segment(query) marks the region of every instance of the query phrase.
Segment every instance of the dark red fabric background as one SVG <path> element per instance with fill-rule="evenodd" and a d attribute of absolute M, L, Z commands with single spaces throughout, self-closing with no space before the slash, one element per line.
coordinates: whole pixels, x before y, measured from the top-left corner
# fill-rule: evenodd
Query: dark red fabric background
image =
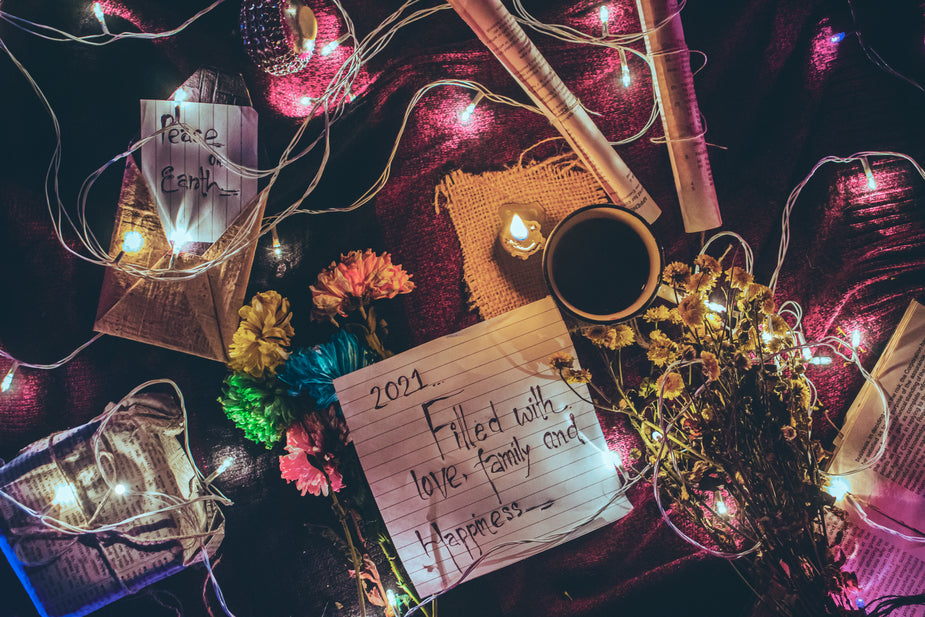
<path fill-rule="evenodd" d="M 740 232 L 756 251 L 758 279 L 766 281 L 776 262 L 781 212 L 788 194 L 821 156 L 867 150 L 895 150 L 925 162 L 925 94 L 875 68 L 863 56 L 844 0 L 776 1 L 692 0 L 682 13 L 689 46 L 707 53 L 710 63 L 696 78 L 701 109 L 709 124 L 712 163 L 726 230 Z M 230 607 L 240 617 L 354 615 L 358 607 L 340 557 L 311 523 L 330 521 L 325 502 L 303 497 L 279 478 L 276 455 L 244 440 L 215 403 L 226 369 L 217 363 L 106 336 L 57 372 L 20 370 L 14 391 L 0 396 L 0 457 L 10 460 L 21 447 L 48 434 L 86 422 L 143 380 L 168 376 L 179 384 L 188 400 L 194 456 L 206 474 L 231 454 L 238 463 L 219 482 L 236 504 L 227 510 L 227 536 L 217 573 Z M 539 116 L 483 102 L 468 128 L 455 119 L 471 95 L 453 87 L 428 93 L 411 119 L 386 186 L 373 203 L 353 213 L 288 219 L 279 230 L 289 255 L 280 266 L 263 239 L 251 277 L 250 293 L 274 288 L 291 298 L 298 342 L 305 345 L 326 340 L 328 328 L 308 323 L 311 281 L 341 251 L 370 247 L 388 251 L 413 274 L 419 289 L 386 309 L 396 351 L 462 328 L 479 320 L 467 307 L 459 245 L 447 214 L 433 212 L 434 186 L 453 168 L 475 173 L 511 166 L 525 148 L 556 133 Z M 262 165 L 276 160 L 296 126 L 297 98 L 329 77 L 332 64 L 319 61 L 298 76 L 280 80 L 257 74 L 241 50 L 237 23 L 238 3 L 230 0 L 184 33 L 166 42 L 125 41 L 100 49 L 39 41 L 0 22 L 0 35 L 45 90 L 61 121 L 63 135 L 62 194 L 72 213 L 79 182 L 137 135 L 139 98 L 165 98 L 193 71 L 204 65 L 244 74 L 260 116 Z M 925 290 L 925 192 L 921 178 L 904 162 L 873 159 L 879 189 L 869 192 L 859 165 L 825 167 L 808 186 L 794 211 L 790 252 L 777 295 L 803 304 L 809 337 L 817 339 L 839 327 L 862 329 L 870 369 L 909 300 Z M 662 524 L 646 487 L 631 493 L 634 510 L 625 520 L 522 563 L 465 584 L 438 602 L 440 615 L 744 615 L 752 598 L 728 564 L 695 553 Z M 103 272 L 68 255 L 54 239 L 41 186 L 54 143 L 50 122 L 27 84 L 6 58 L 0 58 L 0 295 L 0 346 L 25 362 L 53 362 L 90 337 Z M 445 11 L 402 31 L 361 77 L 362 93 L 335 129 L 329 173 L 305 205 L 314 208 L 347 206 L 380 174 L 409 98 L 418 88 L 438 78 L 473 79 L 500 93 L 526 100 L 512 80 L 451 11 Z M 617 54 L 532 36 L 586 106 L 603 114 L 599 125 L 614 140 L 629 136 L 647 119 L 651 95 L 639 61 L 631 61 L 633 82 L 627 91 L 619 82 Z M 863 35 L 891 64 L 921 81 L 925 76 L 923 12 L 917 1 L 897 0 L 886 5 L 869 0 L 856 3 Z M 692 259 L 701 238 L 683 233 L 666 149 L 647 140 L 662 133 L 658 124 L 646 138 L 618 150 L 665 211 L 654 227 L 670 259 Z M 84 34 L 98 31 L 87 2 L 6 0 L 1 10 Z M 140 0 L 124 4 L 119 14 L 150 30 L 173 27 L 202 3 Z M 854 372 L 837 367 L 811 373 L 836 418 L 843 414 L 862 382 Z M 596 31 L 595 3 L 536 0 L 526 5 L 541 19 Z M 99 238 L 109 238 L 121 170 L 113 170 L 90 197 L 88 217 Z M 200 565 L 155 586 L 181 598 L 187 617 L 206 615 L 199 596 L 204 572 Z M 36 613 L 9 567 L 0 562 L 0 616 L 33 617 Z M 301 193 L 316 168 L 308 161 L 285 173 L 267 211 L 275 212 Z M 344 1 L 364 35 L 400 3 Z M 144 595 L 101 609 L 100 616 L 172 614 Z M 625 32 L 639 28 L 631 1 L 613 0 L 611 30 Z M 621 440 L 619 426 L 602 417 L 610 440 Z M 331 6 L 312 0 L 320 16 L 334 15 Z M 844 30 L 847 37 L 837 46 L 828 37 Z M 112 16 L 113 31 L 132 26 Z"/>

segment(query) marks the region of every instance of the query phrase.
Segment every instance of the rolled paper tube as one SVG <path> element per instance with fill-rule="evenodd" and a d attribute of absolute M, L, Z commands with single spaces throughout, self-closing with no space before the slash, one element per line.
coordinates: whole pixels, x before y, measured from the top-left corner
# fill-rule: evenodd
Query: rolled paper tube
<path fill-rule="evenodd" d="M 685 229 L 688 232 L 697 232 L 720 227 L 722 223 L 707 151 L 702 121 L 697 102 L 689 59 L 689 51 L 685 41 L 676 0 L 637 0 L 637 7 L 644 32 L 647 51 L 653 68 L 653 82 L 661 111 L 662 124 L 666 139 Z"/>
<path fill-rule="evenodd" d="M 650 223 L 657 219 L 661 211 L 648 193 L 581 106 L 577 98 L 564 84 L 510 13 L 499 0 L 448 0 L 451 6 L 509 72 L 570 145 L 590 172 L 598 180 L 609 197 L 616 203 L 636 212 Z"/>

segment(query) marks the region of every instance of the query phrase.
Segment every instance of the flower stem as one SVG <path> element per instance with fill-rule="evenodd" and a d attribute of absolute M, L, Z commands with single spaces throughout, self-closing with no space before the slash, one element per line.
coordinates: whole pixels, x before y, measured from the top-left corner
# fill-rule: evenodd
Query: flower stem
<path fill-rule="evenodd" d="M 421 601 L 410 585 L 405 579 L 398 565 L 396 556 L 392 555 L 387 548 L 385 539 L 380 537 L 379 542 L 380 547 L 383 553 L 389 562 L 390 566 L 399 586 L 412 600 L 420 609 L 426 617 L 431 617 L 425 606 L 421 606 Z"/>
<path fill-rule="evenodd" d="M 361 577 L 362 559 L 353 542 L 352 537 L 347 521 L 346 512 L 336 497 L 336 493 L 332 490 L 330 494 L 332 498 L 332 507 L 337 514 L 342 525 L 354 568 L 354 573 L 357 584 L 358 596 L 362 616 L 366 617 L 365 594 L 364 584 Z"/>

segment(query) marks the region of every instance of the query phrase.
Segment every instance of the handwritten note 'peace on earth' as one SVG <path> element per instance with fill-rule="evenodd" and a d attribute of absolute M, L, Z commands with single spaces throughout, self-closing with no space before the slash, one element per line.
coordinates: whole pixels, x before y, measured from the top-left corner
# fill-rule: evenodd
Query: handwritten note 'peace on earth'
<path fill-rule="evenodd" d="M 141 100 L 141 135 L 146 137 L 162 132 L 141 146 L 141 171 L 153 194 L 164 231 L 172 241 L 213 243 L 219 238 L 257 193 L 257 179 L 245 178 L 226 167 L 218 156 L 198 144 L 180 124 L 185 124 L 212 149 L 234 163 L 253 168 L 257 168 L 257 113 L 253 108 L 229 105 L 151 100 Z"/>
<path fill-rule="evenodd" d="M 564 349 L 574 354 L 568 332 L 552 300 L 548 298 L 431 342 L 335 380 L 335 386 L 366 476 L 403 565 L 421 596 L 436 593 L 455 583 L 468 568 L 498 545 L 559 534 L 563 535 L 581 525 L 568 539 L 590 532 L 626 515 L 632 507 L 623 496 L 608 504 L 622 485 L 622 477 L 614 467 L 592 405 L 580 399 L 588 397 L 587 386 L 577 386 L 575 394 L 546 363 L 550 355 Z M 487 556 L 471 573 L 471 577 L 493 571 L 551 547 L 551 543 L 512 544 Z"/>

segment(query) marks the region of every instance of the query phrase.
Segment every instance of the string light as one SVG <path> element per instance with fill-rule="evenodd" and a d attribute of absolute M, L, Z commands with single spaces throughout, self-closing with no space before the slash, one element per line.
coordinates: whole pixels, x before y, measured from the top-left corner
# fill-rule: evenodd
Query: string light
<path fill-rule="evenodd" d="M 314 100 L 310 97 L 306 95 L 307 96 L 302 96 L 299 101 L 302 106 L 307 107 L 311 106 L 313 104 Z"/>
<path fill-rule="evenodd" d="M 395 615 L 398 611 L 398 605 L 397 598 L 395 592 L 391 589 L 387 589 L 386 592 L 387 602 L 389 606 L 392 610 Z"/>
<path fill-rule="evenodd" d="M 867 157 L 861 157 L 860 161 L 862 165 L 867 182 L 868 189 L 873 190 L 877 189 L 877 184 L 872 172 L 869 162 Z"/>
<path fill-rule="evenodd" d="M 853 348 L 857 348 L 860 346 L 861 338 L 861 334 L 859 329 L 853 329 L 851 336 L 851 345 Z"/>
<path fill-rule="evenodd" d="M 830 42 L 833 44 L 837 44 L 841 42 L 845 38 L 845 34 L 844 32 L 840 32 L 835 34 L 830 37 Z"/>
<path fill-rule="evenodd" d="M 624 48 L 620 47 L 618 50 L 618 52 L 621 64 L 621 80 L 624 87 L 627 88 L 630 86 L 631 81 L 629 69 L 626 54 Z"/>
<path fill-rule="evenodd" d="M 830 495 L 835 498 L 836 502 L 842 501 L 851 489 L 850 483 L 846 478 L 839 476 L 835 476 L 830 478 L 824 490 Z"/>
<path fill-rule="evenodd" d="M 178 87 L 174 92 L 170 98 L 177 104 L 181 104 L 187 101 L 189 97 L 189 93 L 182 87 Z"/>
<path fill-rule="evenodd" d="M 705 304 L 706 308 L 714 312 L 721 313 L 725 312 L 726 310 L 725 306 L 717 302 L 710 301 Z"/>
<path fill-rule="evenodd" d="M 59 484 L 55 490 L 55 495 L 51 505 L 62 506 L 68 506 L 76 503 L 76 497 L 72 488 L 66 484 Z"/>
<path fill-rule="evenodd" d="M 475 109 L 479 102 L 484 98 L 484 94 L 481 92 L 477 92 L 465 109 L 459 114 L 459 119 L 462 124 L 467 124 L 470 122 Z"/>
<path fill-rule="evenodd" d="M 602 33 L 605 37 L 609 35 L 609 9 L 607 5 L 602 5 L 599 10 L 599 18 L 602 25 Z"/>
<path fill-rule="evenodd" d="M 93 2 L 92 6 L 92 10 L 96 18 L 105 32 L 108 32 L 107 25 L 105 21 L 105 14 L 103 10 L 102 6 L 100 2 Z"/>
<path fill-rule="evenodd" d="M 728 513 L 728 509 L 725 503 L 722 499 L 718 498 L 715 502 L 715 506 L 714 508 L 717 514 L 721 516 L 726 516 Z"/>
<path fill-rule="evenodd" d="M 113 486 L 113 492 L 118 495 L 122 496 L 126 494 L 127 490 L 126 485 L 119 483 Z"/>
<path fill-rule="evenodd" d="M 275 226 L 271 228 L 272 242 L 273 251 L 277 258 L 282 258 L 282 249 L 277 230 Z"/>
<path fill-rule="evenodd" d="M 325 56 L 329 55 L 335 51 L 338 48 L 349 38 L 350 34 L 346 34 L 333 41 L 329 42 L 321 48 L 320 55 Z"/>
<path fill-rule="evenodd" d="M 18 362 L 14 361 L 11 367 L 6 374 L 3 379 L 0 383 L 0 392 L 4 393 L 10 390 L 16 370 L 19 364 Z"/>
<path fill-rule="evenodd" d="M 232 457 L 226 457 L 222 462 L 218 468 L 213 472 L 204 480 L 204 484 L 209 485 L 218 477 L 227 470 L 233 465 L 234 461 Z"/>
<path fill-rule="evenodd" d="M 138 230 L 130 230 L 125 233 L 123 237 L 123 241 L 121 250 L 127 254 L 133 254 L 141 251 L 144 246 L 144 237 Z"/>

